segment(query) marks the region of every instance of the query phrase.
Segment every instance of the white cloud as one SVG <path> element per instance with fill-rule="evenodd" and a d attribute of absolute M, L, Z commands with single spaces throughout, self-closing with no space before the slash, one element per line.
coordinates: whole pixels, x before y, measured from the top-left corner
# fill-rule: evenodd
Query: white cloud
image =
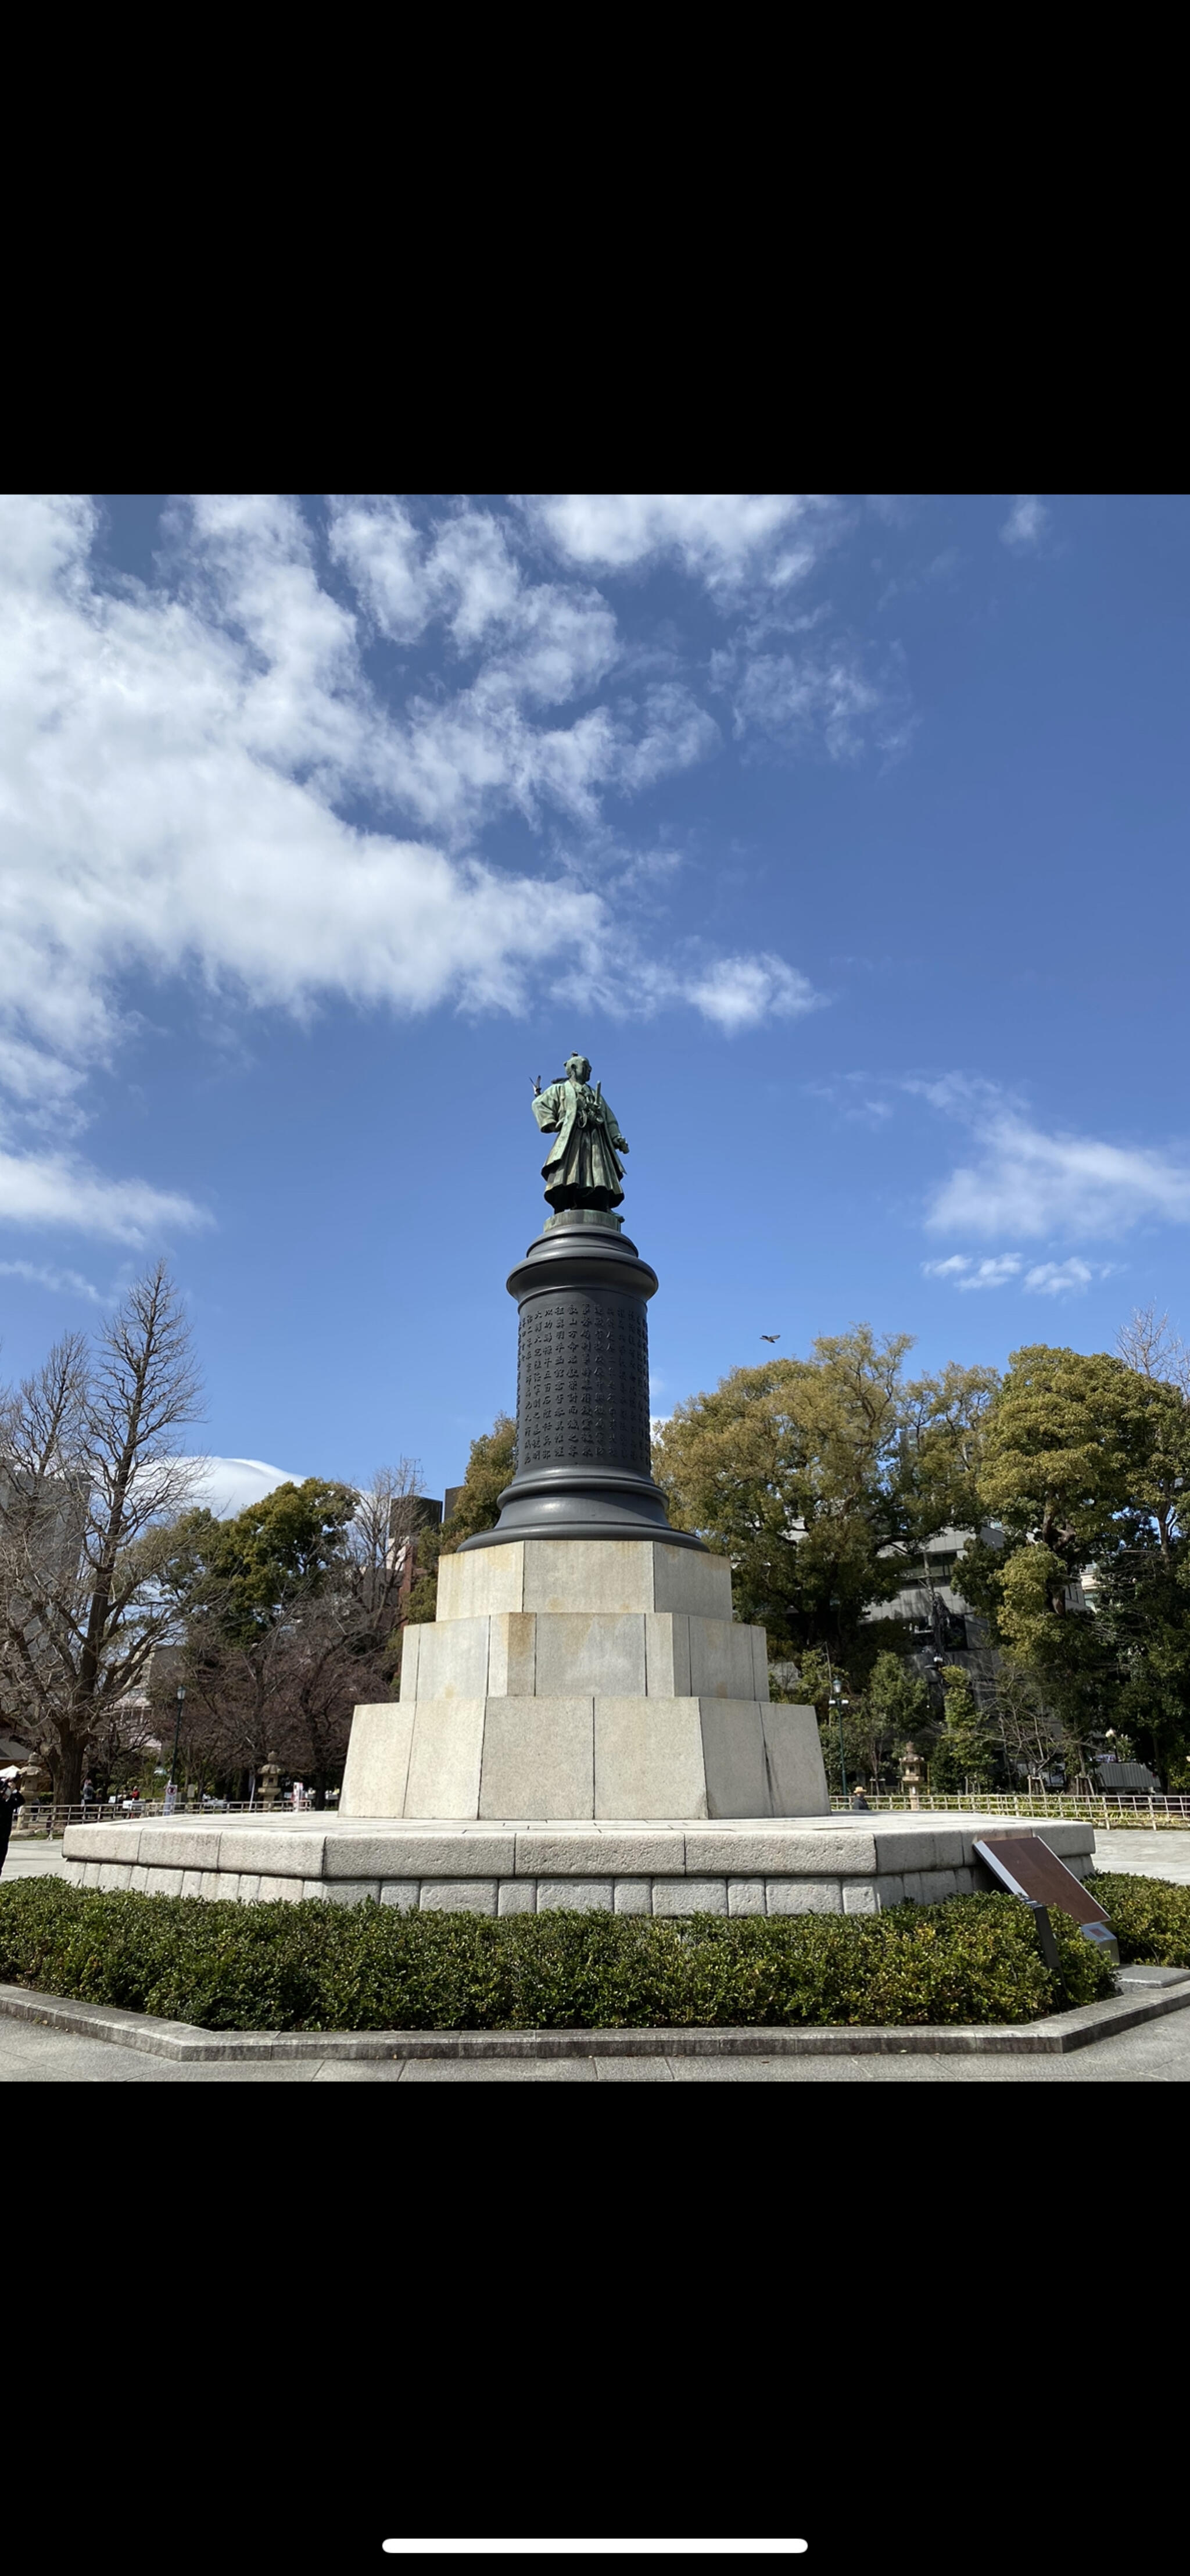
<path fill-rule="evenodd" d="M 0 1215 L 26 1225 L 69 1225 L 139 1245 L 157 1231 L 204 1221 L 188 1197 L 133 1180 L 108 1181 L 63 1154 L 63 1139 L 86 1123 L 86 1071 L 111 1057 L 124 1033 L 120 998 L 126 974 L 199 977 L 218 1001 L 306 1011 L 332 996 L 420 1013 L 442 1004 L 520 1010 L 539 976 L 594 985 L 607 954 L 643 1007 L 692 1006 L 725 1032 L 812 1006 L 806 978 L 777 958 L 726 958 L 684 975 L 649 959 L 622 917 L 624 891 L 581 861 L 602 846 L 604 799 L 637 794 L 710 756 L 722 736 L 682 671 L 630 663 L 609 604 L 582 580 L 535 577 L 524 517 L 464 503 L 429 513 L 389 500 L 333 503 L 328 534 L 340 594 L 320 579 L 314 533 L 288 498 L 212 495 L 170 508 L 156 582 L 101 579 L 91 552 L 99 516 L 86 499 L 0 498 L 0 782 L 6 830 L 0 901 L 0 1080 L 27 1132 L 7 1131 L 0 1161 Z M 751 496 L 604 505 L 543 504 L 574 564 L 670 545 L 711 584 L 759 563 L 769 583 L 790 578 L 800 546 L 821 543 L 830 517 L 816 502 Z M 579 860 L 540 875 L 486 866 L 475 848 L 485 824 L 509 815 L 573 825 Z M 407 683 L 403 704 L 383 700 L 367 659 L 377 633 L 403 648 L 434 627 L 461 671 Z M 841 725 L 846 709 L 827 694 L 818 720 Z M 51 1118 L 55 1152 L 37 1150 Z"/>
<path fill-rule="evenodd" d="M 878 683 L 863 669 L 861 657 L 849 648 L 811 649 L 798 653 L 754 652 L 745 642 L 711 658 L 716 681 L 730 695 L 736 739 L 759 735 L 766 744 L 783 742 L 796 746 L 817 734 L 834 760 L 858 757 L 870 738 L 886 749 L 900 748 L 908 737 L 909 718 L 899 672 Z"/>
<path fill-rule="evenodd" d="M 1023 1264 L 1019 1256 L 1009 1254 L 986 1258 L 977 1262 L 968 1256 L 954 1255 L 942 1261 L 923 1264 L 924 1275 L 948 1279 L 962 1291 L 993 1289 L 1005 1285 L 1019 1274 Z"/>
<path fill-rule="evenodd" d="M 1042 1132 L 1014 1110 L 980 1106 L 977 1094 L 966 1110 L 983 1146 L 979 1159 L 954 1169 L 935 1196 L 926 1219 L 929 1230 L 1026 1239 L 1066 1235 L 1116 1236 L 1142 1220 L 1190 1222 L 1190 1167 L 1158 1151 Z"/>
<path fill-rule="evenodd" d="M 1049 514 L 1037 496 L 1022 495 L 1017 497 L 1000 532 L 1002 542 L 1015 549 L 1024 549 L 1037 545 L 1046 531 L 1049 521 Z"/>
<path fill-rule="evenodd" d="M 694 975 L 678 986 L 685 998 L 728 1035 L 759 1024 L 767 1017 L 794 1017 L 823 1006 L 823 998 L 815 992 L 805 976 L 774 955 L 725 957 L 701 975 Z"/>
<path fill-rule="evenodd" d="M 181 1194 L 160 1191 L 142 1181 L 112 1181 L 77 1162 L 53 1155 L 12 1155 L 0 1149 L 0 1220 L 37 1228 L 67 1228 L 141 1247 L 162 1231 L 202 1227 L 211 1220 L 200 1208 Z"/>
<path fill-rule="evenodd" d="M 0 1276 L 18 1278 L 51 1291 L 69 1294 L 97 1304 L 104 1303 L 100 1290 L 79 1273 L 23 1260 L 0 1261 Z"/>
<path fill-rule="evenodd" d="M 1110 1275 L 1114 1265 L 1091 1265 L 1076 1255 L 1061 1263 L 1049 1262 L 1036 1265 L 1027 1272 L 1023 1285 L 1028 1290 L 1051 1295 L 1084 1291 L 1095 1276 L 1104 1277 Z"/>
<path fill-rule="evenodd" d="M 1080 1256 L 1069 1256 L 1064 1262 L 1039 1262 L 1026 1271 L 1022 1255 L 1004 1254 L 976 1260 L 973 1256 L 956 1254 L 945 1259 L 922 1264 L 923 1275 L 946 1280 L 964 1291 L 1001 1287 L 1015 1281 L 1026 1291 L 1052 1295 L 1083 1292 L 1093 1279 L 1106 1279 L 1118 1269 L 1118 1264 L 1089 1263 Z"/>
<path fill-rule="evenodd" d="M 687 573 L 704 581 L 712 591 L 734 588 L 745 579 L 761 578 L 769 587 L 783 587 L 808 572 L 832 534 L 837 507 L 825 496 L 745 494 L 596 495 L 537 496 L 528 506 L 533 519 L 565 560 L 585 568 L 624 572 L 661 557 L 675 557 Z"/>
<path fill-rule="evenodd" d="M 304 1473 L 283 1470 L 258 1460 L 212 1456 L 183 1462 L 195 1468 L 195 1479 L 190 1499 L 194 1508 L 208 1508 L 218 1520 L 234 1517 L 285 1482 L 299 1484 L 305 1481 Z"/>

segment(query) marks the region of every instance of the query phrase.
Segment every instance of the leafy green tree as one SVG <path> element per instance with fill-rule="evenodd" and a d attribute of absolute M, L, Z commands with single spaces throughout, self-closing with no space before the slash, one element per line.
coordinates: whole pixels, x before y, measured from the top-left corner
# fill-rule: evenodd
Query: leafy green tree
<path fill-rule="evenodd" d="M 680 1403 L 657 1435 L 653 1468 L 676 1526 L 697 1532 L 731 1561 L 736 1615 L 766 1628 L 774 1658 L 802 1660 L 806 1648 L 821 1646 L 860 1683 L 878 1651 L 889 1649 L 888 1627 L 878 1636 L 867 1616 L 873 1603 L 890 1600 L 904 1582 L 908 1551 L 964 1510 L 970 1490 L 982 1423 L 996 1381 L 989 1371 L 952 1369 L 909 1385 L 902 1374 L 911 1336 L 876 1336 L 864 1324 L 814 1342 L 810 1359 L 782 1359 L 731 1371 L 715 1390 Z"/>
<path fill-rule="evenodd" d="M 192 1514 L 178 1530 L 170 1573 L 187 1608 L 183 1669 L 188 1777 L 254 1773 L 273 1755 L 313 1785 L 319 1805 L 342 1768 L 355 1703 L 386 1698 L 393 1687 L 399 1654 L 399 1584 L 393 1539 L 410 1499 L 411 1473 L 405 1461 L 398 1470 L 379 1470 L 367 1492 L 325 1478 L 285 1485 L 230 1520 L 216 1523 L 208 1512 Z"/>
<path fill-rule="evenodd" d="M 955 1578 L 970 1605 L 987 1617 L 998 1645 L 1033 1677 L 1059 1727 L 1067 1766 L 1086 1771 L 1121 1700 L 1148 1693 L 1168 1761 L 1179 1731 L 1184 1650 L 1178 1640 L 1185 1489 L 1190 1485 L 1190 1410 L 1179 1387 L 1111 1355 L 1033 1345 L 1012 1354 L 1009 1372 L 988 1411 L 975 1483 L 982 1514 L 1005 1532 L 1001 1549 L 978 1542 L 963 1556 Z M 1088 1616 L 1078 1581 L 1094 1567 L 1096 1611 Z M 1141 1631 L 1155 1649 L 1150 1667 Z"/>
<path fill-rule="evenodd" d="M 993 1786 L 1000 1770 L 999 1747 L 994 1728 L 979 1709 L 968 1674 L 962 1667 L 943 1667 L 944 1719 L 930 1753 L 930 1786 L 944 1793 L 963 1792 L 970 1781 L 987 1790 Z"/>
<path fill-rule="evenodd" d="M 784 1359 L 730 1372 L 717 1389 L 680 1404 L 657 1436 L 653 1468 L 676 1526 L 696 1531 L 731 1560 L 737 1616 L 766 1626 L 774 1655 L 795 1658 L 809 1645 L 828 1642 L 841 1662 L 857 1649 L 865 1608 L 872 1597 L 892 1597 L 898 1577 L 880 1562 L 880 1548 L 900 1533 L 892 1492 L 898 1429 L 897 1393 L 906 1337 L 879 1344 L 865 1326 L 847 1336 L 820 1340 L 810 1361 Z"/>

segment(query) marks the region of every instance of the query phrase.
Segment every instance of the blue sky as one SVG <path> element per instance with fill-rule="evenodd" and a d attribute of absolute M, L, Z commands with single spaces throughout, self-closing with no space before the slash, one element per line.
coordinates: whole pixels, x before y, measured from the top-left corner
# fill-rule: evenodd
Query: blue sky
<path fill-rule="evenodd" d="M 417 1457 L 432 1493 L 463 1475 L 469 1442 L 514 1395 L 514 1310 L 502 1282 L 544 1215 L 530 1082 L 585 1049 L 630 1141 L 626 1227 L 662 1276 L 651 1319 L 655 1410 L 762 1356 L 860 1320 L 917 1335 L 919 1361 L 992 1360 L 1031 1339 L 1105 1349 L 1138 1304 L 1189 1327 L 1190 1150 L 1184 1106 L 1190 502 L 1181 497 L 653 496 L 6 499 L 0 507 L 0 1366 L 18 1376 L 163 1249 L 189 1301 L 209 1398 L 196 1448 L 361 1483 L 379 1462 Z M 253 1489 L 227 1471 L 226 1504 Z"/>

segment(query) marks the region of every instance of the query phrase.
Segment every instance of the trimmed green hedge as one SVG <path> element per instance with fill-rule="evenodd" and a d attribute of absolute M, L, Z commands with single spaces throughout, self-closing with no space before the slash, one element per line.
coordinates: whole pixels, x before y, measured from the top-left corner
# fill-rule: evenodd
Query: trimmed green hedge
<path fill-rule="evenodd" d="M 1190 1887 L 1118 1872 L 1101 1872 L 1088 1879 L 1087 1886 L 1107 1913 L 1119 1945 L 1121 1964 L 1153 1963 L 1190 1967 Z"/>
<path fill-rule="evenodd" d="M 1007 1894 L 964 1896 L 930 1907 L 907 1905 L 874 1917 L 691 1918 L 679 1921 L 563 1911 L 500 1919 L 318 1901 L 250 1904 L 84 1890 L 37 1876 L 0 1889 L 0 1979 L 61 1996 L 140 2010 L 218 2030 L 482 2029 L 1019 2022 L 1112 1993 L 1111 1968 L 1061 1917 L 1054 1916 L 1066 1992 L 1056 1989 L 1038 1951 L 1031 1915 Z"/>

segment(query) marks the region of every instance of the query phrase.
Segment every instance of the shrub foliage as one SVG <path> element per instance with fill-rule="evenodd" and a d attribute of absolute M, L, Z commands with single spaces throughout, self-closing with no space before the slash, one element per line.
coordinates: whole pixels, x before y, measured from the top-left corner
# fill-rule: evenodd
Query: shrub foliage
<path fill-rule="evenodd" d="M 1114 1872 L 1097 1874 L 1087 1881 L 1088 1891 L 1094 1894 L 1106 1912 L 1117 1937 L 1122 1964 L 1159 1964 L 1190 1967 L 1190 1886 L 1169 1883 L 1162 1880 Z"/>
<path fill-rule="evenodd" d="M 1113 1992 L 1110 1968 L 1062 1917 L 1054 1916 L 1062 1973 L 1060 1984 L 1045 1969 L 1027 1909 L 1005 1894 L 967 1896 L 925 1907 L 906 1905 L 878 1916 L 656 1919 L 561 1911 L 501 1918 L 310 1901 L 249 1904 L 77 1889 L 44 1877 L 0 1889 L 0 1980 L 64 1997 L 138 2010 L 216 2030 L 367 2030 L 1020 2023 Z"/>

